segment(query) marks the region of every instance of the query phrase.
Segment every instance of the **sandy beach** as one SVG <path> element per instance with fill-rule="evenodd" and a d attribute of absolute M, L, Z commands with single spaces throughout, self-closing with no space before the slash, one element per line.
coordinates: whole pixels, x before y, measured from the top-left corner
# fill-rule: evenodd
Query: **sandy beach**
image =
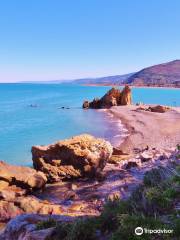
<path fill-rule="evenodd" d="M 140 110 L 138 110 L 139 106 L 130 105 L 132 106 L 119 106 L 111 108 L 109 112 L 121 120 L 124 126 L 128 131 L 128 136 L 124 140 L 119 148 L 125 152 L 132 152 L 136 148 L 142 149 L 148 147 L 146 146 L 164 149 L 175 147 L 180 141 L 180 107 L 175 107 L 168 111 L 164 113 L 159 113 L 151 112 Z"/>

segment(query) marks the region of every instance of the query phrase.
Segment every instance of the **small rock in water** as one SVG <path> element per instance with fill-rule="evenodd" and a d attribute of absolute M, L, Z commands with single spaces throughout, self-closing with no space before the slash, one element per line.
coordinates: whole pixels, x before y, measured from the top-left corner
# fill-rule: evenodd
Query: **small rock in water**
<path fill-rule="evenodd" d="M 29 107 L 35 108 L 39 106 L 36 104 L 31 104 L 30 103 Z"/>

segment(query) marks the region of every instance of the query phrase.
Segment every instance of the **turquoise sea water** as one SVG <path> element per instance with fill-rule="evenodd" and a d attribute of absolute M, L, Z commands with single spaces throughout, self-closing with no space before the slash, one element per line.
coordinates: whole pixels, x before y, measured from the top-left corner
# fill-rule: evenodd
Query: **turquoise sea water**
<path fill-rule="evenodd" d="M 117 133 L 114 129 L 114 122 L 110 122 L 103 111 L 89 110 L 82 110 L 81 106 L 84 99 L 91 99 L 95 97 L 101 97 L 110 87 L 90 87 L 74 85 L 56 84 L 0 84 L 0 159 L 8 162 L 14 164 L 31 165 L 31 154 L 30 150 L 32 145 L 39 145 L 48 144 L 58 140 L 66 138 L 83 133 L 89 133 L 112 140 Z M 180 89 L 137 88 L 133 90 L 133 101 L 135 102 L 154 103 L 180 106 Z M 66 107 L 70 109 L 61 109 L 61 107 Z"/>

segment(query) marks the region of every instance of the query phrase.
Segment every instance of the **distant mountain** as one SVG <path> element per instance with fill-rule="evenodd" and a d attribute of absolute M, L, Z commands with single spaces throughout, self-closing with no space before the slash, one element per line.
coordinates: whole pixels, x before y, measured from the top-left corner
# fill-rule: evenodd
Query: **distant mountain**
<path fill-rule="evenodd" d="M 156 65 L 143 69 L 140 71 L 132 75 L 127 79 L 126 83 L 133 85 L 142 86 L 167 86 L 180 87 L 180 60 L 175 60 L 170 62 Z"/>
<path fill-rule="evenodd" d="M 34 83 L 53 84 L 51 83 L 57 84 L 64 83 L 71 84 L 98 85 L 121 85 L 128 84 L 134 86 L 150 86 L 171 87 L 180 87 L 180 60 L 175 60 L 170 62 L 156 65 L 149 67 L 143 69 L 138 72 L 121 75 L 109 76 L 105 77 L 93 78 L 86 78 L 70 80 L 53 80 L 49 81 L 27 82 L 25 83 Z"/>
<path fill-rule="evenodd" d="M 79 84 L 87 84 L 91 85 L 95 84 L 106 85 L 118 85 L 122 84 L 127 81 L 128 78 L 134 74 L 135 73 L 128 73 L 130 74 L 119 75 L 111 76 L 96 78 L 86 78 L 73 80 L 72 83 Z"/>

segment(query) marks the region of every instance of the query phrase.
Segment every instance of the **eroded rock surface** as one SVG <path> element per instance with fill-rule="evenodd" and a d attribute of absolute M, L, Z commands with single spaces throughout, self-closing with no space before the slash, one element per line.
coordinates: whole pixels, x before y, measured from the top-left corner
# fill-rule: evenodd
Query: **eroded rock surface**
<path fill-rule="evenodd" d="M 131 90 L 129 86 L 125 86 L 121 93 L 120 105 L 128 105 L 132 104 Z"/>
<path fill-rule="evenodd" d="M 8 164 L 2 161 L 0 161 L 0 187 L 1 189 L 3 185 L 14 185 L 19 186 L 26 189 L 39 189 L 43 187 L 46 183 L 47 181 L 47 179 L 44 173 L 37 171 L 29 167 L 15 166 Z"/>
<path fill-rule="evenodd" d="M 94 137 L 90 135 L 84 134 L 85 135 L 76 136 L 70 139 L 64 140 L 51 145 L 45 146 L 33 146 L 32 149 L 33 164 L 35 169 L 39 170 L 45 173 L 47 177 L 49 182 L 53 182 L 58 181 L 61 179 L 73 178 L 82 177 L 93 177 L 98 175 L 102 170 L 105 166 L 112 154 L 112 147 L 110 143 L 102 139 Z"/>

